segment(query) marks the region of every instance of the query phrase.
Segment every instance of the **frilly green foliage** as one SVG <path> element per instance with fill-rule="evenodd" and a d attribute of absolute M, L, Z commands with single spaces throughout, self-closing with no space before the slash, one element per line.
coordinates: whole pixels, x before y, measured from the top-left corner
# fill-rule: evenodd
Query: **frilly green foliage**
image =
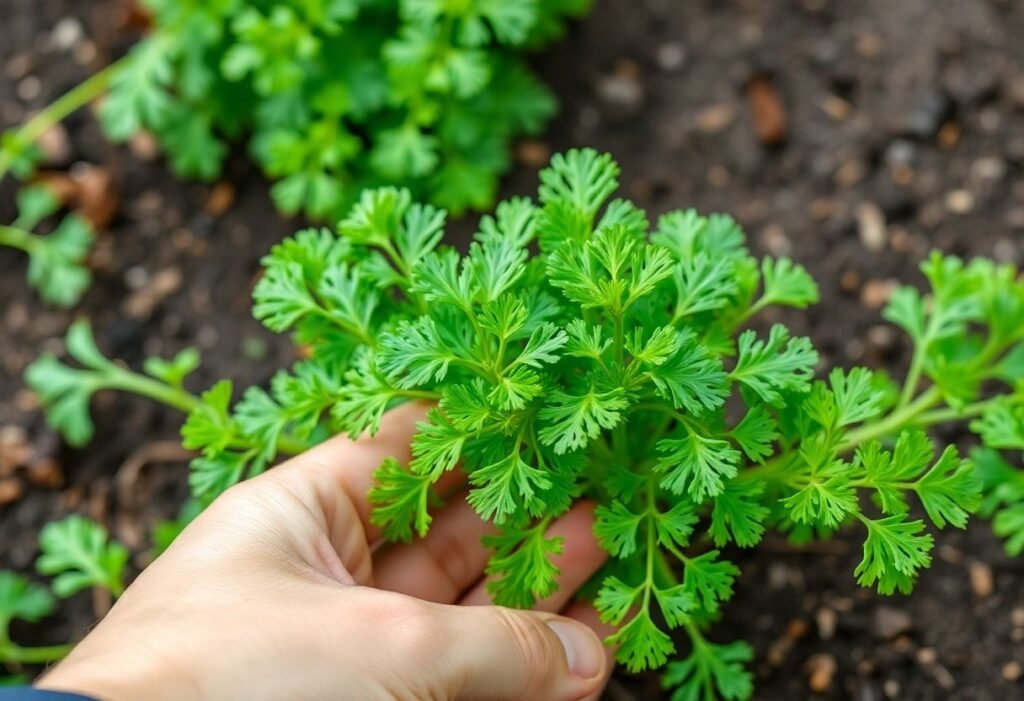
<path fill-rule="evenodd" d="M 857 581 L 884 594 L 909 591 L 931 559 L 934 529 L 965 526 L 970 513 L 984 505 L 1013 550 L 1023 547 L 1021 474 L 996 452 L 1022 448 L 1024 287 L 1013 267 L 934 255 L 923 265 L 932 292 L 896 291 L 884 315 L 907 331 L 916 347 L 908 376 L 901 384 L 861 367 L 815 379 L 820 359 L 807 338 L 793 337 L 783 325 L 747 328 L 768 306 L 806 307 L 819 299 L 816 285 L 804 268 L 788 259 L 753 258 L 736 223 L 727 216 L 672 211 L 654 222 L 627 200 L 612 200 L 619 168 L 609 156 L 583 149 L 556 156 L 542 173 L 539 203 L 522 197 L 504 202 L 485 218 L 465 256 L 441 243 L 445 213 L 394 187 L 367 191 L 336 228 L 305 230 L 273 248 L 254 294 L 255 315 L 276 332 L 292 332 L 307 358 L 232 405 L 232 387 L 223 381 L 196 399 L 180 384 L 192 361 L 169 375 L 181 404 L 193 403 L 183 433 L 186 445 L 202 453 L 193 465 L 192 489 L 204 502 L 238 479 L 333 433 L 374 433 L 387 409 L 417 398 L 436 401 L 413 440 L 411 465 L 385 461 L 372 494 L 374 521 L 390 539 L 405 540 L 426 534 L 438 499 L 432 487 L 444 473 L 458 468 L 468 476 L 470 504 L 501 530 L 491 539 L 490 591 L 498 603 L 526 607 L 553 590 L 558 573 L 550 558 L 562 545 L 546 535 L 547 525 L 581 498 L 597 502 L 595 536 L 612 557 L 591 590 L 602 619 L 617 624 L 618 659 L 632 671 L 668 665 L 666 679 L 677 699 L 746 699 L 753 693 L 746 642 L 713 643 L 704 636 L 733 592 L 739 570 L 728 558 L 731 546 L 756 547 L 769 529 L 807 540 L 852 525 L 865 537 Z M 984 445 L 982 474 L 953 447 L 934 445 L 928 426 L 971 420 Z M 67 409 L 38 364 L 29 377 L 61 424 L 74 426 L 66 412 L 86 410 L 82 401 Z M 102 389 L 104 376 L 86 371 L 79 379 Z"/>
<path fill-rule="evenodd" d="M 156 21 L 152 34 L 141 42 L 115 76 L 101 115 L 110 136 L 125 140 L 143 128 L 158 135 L 176 172 L 205 179 L 219 176 L 227 151 L 226 140 L 251 132 L 251 152 L 274 180 L 273 196 L 281 211 L 322 218 L 335 217 L 363 188 L 387 182 L 404 184 L 419 196 L 455 212 L 492 205 L 498 177 L 508 166 L 509 141 L 517 135 L 536 133 L 556 110 L 553 96 L 528 69 L 521 55 L 559 37 L 566 19 L 584 14 L 592 0 L 302 0 L 145 0 Z"/>

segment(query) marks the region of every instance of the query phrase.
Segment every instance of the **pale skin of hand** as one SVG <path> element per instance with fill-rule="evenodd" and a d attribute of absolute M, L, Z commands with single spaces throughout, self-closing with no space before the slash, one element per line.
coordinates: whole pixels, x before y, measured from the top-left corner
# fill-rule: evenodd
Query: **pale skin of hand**
<path fill-rule="evenodd" d="M 136 579 L 102 622 L 64 660 L 40 680 L 39 688 L 79 692 L 107 701 L 219 700 L 235 698 L 255 701 L 420 700 L 570 701 L 598 699 L 613 665 L 599 638 L 610 634 L 590 605 L 572 600 L 573 593 L 603 564 L 606 556 L 592 537 L 592 505 L 581 503 L 552 524 L 549 533 L 564 538 L 559 590 L 529 613 L 490 605 L 483 570 L 489 554 L 479 540 L 493 528 L 482 522 L 459 494 L 438 511 L 426 539 L 382 548 L 379 531 L 369 523 L 370 507 L 366 498 L 375 468 L 389 455 L 407 461 L 415 423 L 424 417 L 424 406 L 406 405 L 386 414 L 379 434 L 354 441 L 339 437 L 226 492 L 183 532 L 171 547 Z M 458 473 L 450 473 L 450 486 L 458 488 Z"/>

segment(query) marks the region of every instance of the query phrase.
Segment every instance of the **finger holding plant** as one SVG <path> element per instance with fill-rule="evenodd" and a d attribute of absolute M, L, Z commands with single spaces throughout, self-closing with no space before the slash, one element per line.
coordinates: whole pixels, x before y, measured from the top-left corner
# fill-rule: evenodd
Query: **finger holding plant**
<path fill-rule="evenodd" d="M 406 189 L 383 188 L 366 192 L 333 232 L 308 229 L 274 247 L 254 295 L 254 312 L 272 331 L 293 333 L 306 358 L 274 378 L 269 389 L 248 388 L 233 407 L 231 383 L 222 380 L 197 398 L 182 383 L 198 360 L 188 352 L 172 363 L 150 362 L 144 377 L 105 360 L 82 325 L 69 336 L 69 351 L 85 368 L 72 369 L 47 356 L 28 369 L 28 380 L 44 400 L 52 422 L 77 443 L 89 439 L 88 397 L 102 388 L 135 391 L 189 411 L 182 433 L 186 447 L 199 451 L 189 483 L 204 503 L 237 481 L 335 433 L 374 433 L 387 410 L 412 399 L 437 402 L 414 436 L 410 468 L 385 460 L 372 493 L 373 521 L 393 541 L 425 536 L 442 492 L 436 485 L 449 470 L 463 470 L 470 484 L 469 504 L 500 531 L 490 538 L 489 593 L 498 604 L 526 607 L 554 591 L 560 542 L 545 536 L 549 524 L 582 498 L 598 503 L 594 533 L 611 558 L 590 590 L 603 619 L 619 627 L 610 640 L 630 671 L 662 667 L 677 699 L 749 698 L 751 649 L 744 641 L 720 642 L 712 626 L 740 571 L 723 553 L 724 546 L 755 547 L 769 528 L 802 540 L 829 536 L 847 524 L 862 530 L 864 557 L 854 573 L 860 583 L 884 593 L 907 592 L 931 561 L 932 528 L 965 527 L 969 514 L 983 507 L 1016 549 L 1024 491 L 1005 486 L 1016 472 L 995 451 L 1020 449 L 1024 411 L 1024 286 L 1013 267 L 933 255 L 922 267 L 932 289 L 926 296 L 909 287 L 895 292 L 884 316 L 908 331 L 916 351 L 903 384 L 861 367 L 814 379 L 819 359 L 810 342 L 777 323 L 765 332 L 747 328 L 769 306 L 804 308 L 818 300 L 817 286 L 803 267 L 785 258 L 757 260 L 747 251 L 741 229 L 728 216 L 671 211 L 654 224 L 628 200 L 612 200 L 619 170 L 610 157 L 584 149 L 557 156 L 542 174 L 538 204 L 524 198 L 505 201 L 483 220 L 467 255 L 443 246 L 444 211 L 414 202 Z M 953 446 L 937 446 L 926 430 L 935 424 L 968 423 L 985 445 L 983 474 Z M 910 515 L 919 503 L 925 518 Z"/>

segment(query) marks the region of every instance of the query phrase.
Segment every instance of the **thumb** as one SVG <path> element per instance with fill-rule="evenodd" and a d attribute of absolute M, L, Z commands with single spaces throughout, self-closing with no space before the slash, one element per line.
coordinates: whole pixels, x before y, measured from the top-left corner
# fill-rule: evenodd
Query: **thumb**
<path fill-rule="evenodd" d="M 450 689 L 454 698 L 477 700 L 511 701 L 544 699 L 550 701 L 578 701 L 599 692 L 606 678 L 607 657 L 601 641 L 589 627 L 575 620 L 548 613 L 523 611 L 494 606 L 464 606 L 454 608 L 457 612 L 452 623 L 447 661 L 438 667 L 438 672 L 447 678 L 439 680 L 440 686 Z"/>

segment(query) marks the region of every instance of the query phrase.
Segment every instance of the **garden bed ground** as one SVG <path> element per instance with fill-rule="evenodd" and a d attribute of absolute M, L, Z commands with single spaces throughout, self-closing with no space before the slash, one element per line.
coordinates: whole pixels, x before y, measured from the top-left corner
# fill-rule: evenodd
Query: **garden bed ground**
<path fill-rule="evenodd" d="M 612 152 L 623 166 L 623 189 L 652 213 L 682 206 L 732 213 L 747 230 L 756 249 L 803 262 L 821 282 L 823 301 L 816 309 L 786 317 L 794 331 L 811 335 L 828 365 L 856 363 L 896 370 L 907 360 L 905 343 L 877 314 L 893 282 L 920 282 L 916 264 L 931 248 L 1024 263 L 1024 5 L 1008 0 L 717 1 L 599 0 L 597 9 L 564 43 L 536 61 L 562 98 L 564 112 L 542 142 L 521 145 L 508 193 L 531 193 L 546 153 L 584 144 Z M 1024 559 L 1008 559 L 983 522 L 965 532 L 939 534 L 934 566 L 922 576 L 914 597 L 883 600 L 853 583 L 859 533 L 803 551 L 774 540 L 743 559 L 744 575 L 714 639 L 748 638 L 756 645 L 758 698 L 1024 700 Z M 196 386 L 227 376 L 243 385 L 262 382 L 291 358 L 287 340 L 268 334 L 248 316 L 249 296 L 261 254 L 296 226 L 273 213 L 265 183 L 241 155 L 234 160 L 224 183 L 214 188 L 176 181 L 144 142 L 127 149 L 108 145 L 87 113 L 68 120 L 66 144 L 52 143 L 53 167 L 89 179 L 109 173 L 117 191 L 115 215 L 93 258 L 97 281 L 76 313 L 92 318 L 102 348 L 137 367 L 143 357 L 197 344 L 205 361 Z M 21 370 L 41 350 L 60 350 L 60 337 L 74 314 L 45 309 L 25 288 L 22 257 L 4 249 L 0 259 L 0 452 L 23 439 L 35 450 L 33 479 L 5 477 L 0 453 L 0 567 L 30 568 L 38 527 L 72 509 L 85 509 L 131 536 L 138 526 L 173 514 L 184 493 L 185 462 L 172 449 L 180 416 L 141 399 L 105 395 L 95 404 L 98 438 L 84 451 L 67 450 L 45 425 L 20 380 Z M 0 127 L 15 123 L 125 48 L 123 0 L 0 0 Z M 15 631 L 28 642 L 81 634 L 93 618 L 92 603 L 83 595 L 45 627 Z M 141 459 L 152 459 L 137 479 L 146 509 L 126 513 L 114 489 L 115 476 Z M 620 675 L 607 693 L 614 700 L 658 698 L 654 680 Z M 0 188 L 0 220 L 10 220 L 12 184 Z M 40 486 L 62 476 L 63 487 Z"/>

